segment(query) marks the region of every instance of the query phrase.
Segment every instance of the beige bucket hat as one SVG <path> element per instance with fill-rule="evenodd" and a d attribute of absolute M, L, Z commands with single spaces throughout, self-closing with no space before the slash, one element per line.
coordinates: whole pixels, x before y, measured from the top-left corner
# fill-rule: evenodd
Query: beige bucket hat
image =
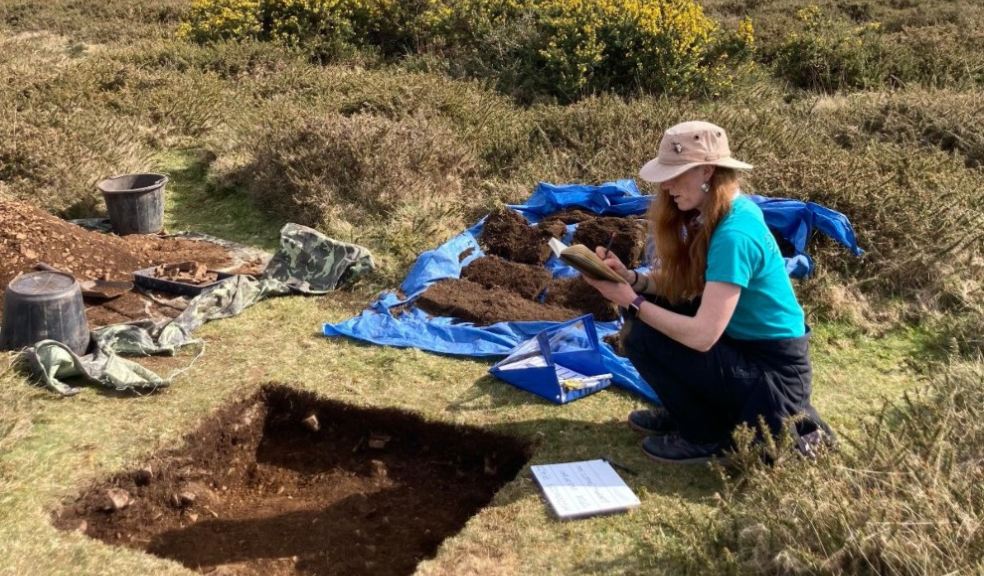
<path fill-rule="evenodd" d="M 647 162 L 638 173 L 642 179 L 652 182 L 665 182 L 696 166 L 711 165 L 742 170 L 751 170 L 753 166 L 732 158 L 726 133 L 723 128 L 711 123 L 702 121 L 689 121 L 672 126 L 666 130 L 661 140 L 657 157 Z"/>

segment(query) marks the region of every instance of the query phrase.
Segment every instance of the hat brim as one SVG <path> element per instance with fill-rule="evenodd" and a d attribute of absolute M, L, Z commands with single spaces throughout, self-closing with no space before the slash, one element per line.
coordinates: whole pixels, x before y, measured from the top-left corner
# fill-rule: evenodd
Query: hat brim
<path fill-rule="evenodd" d="M 739 170 L 751 170 L 754 166 L 731 158 L 725 158 L 713 161 L 697 162 L 679 165 L 670 165 L 659 163 L 657 157 L 647 162 L 639 171 L 639 176 L 644 180 L 657 183 L 669 181 L 690 169 L 698 166 L 709 165 L 717 166 Z"/>

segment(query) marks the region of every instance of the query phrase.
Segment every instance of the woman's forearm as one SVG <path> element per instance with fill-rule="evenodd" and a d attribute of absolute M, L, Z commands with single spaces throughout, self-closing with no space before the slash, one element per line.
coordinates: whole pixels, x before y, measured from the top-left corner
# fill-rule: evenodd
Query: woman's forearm
<path fill-rule="evenodd" d="M 705 352 L 711 348 L 719 336 L 703 329 L 701 324 L 697 317 L 691 317 L 673 312 L 653 303 L 647 301 L 640 305 L 637 317 L 648 325 L 686 346 L 698 351 Z"/>
<path fill-rule="evenodd" d="M 692 317 L 676 313 L 651 302 L 645 302 L 640 305 L 638 316 L 642 321 L 684 345 L 702 352 L 708 351 L 722 335 L 734 312 L 742 289 L 736 285 L 718 282 L 708 282 L 705 286 L 697 313 Z"/>

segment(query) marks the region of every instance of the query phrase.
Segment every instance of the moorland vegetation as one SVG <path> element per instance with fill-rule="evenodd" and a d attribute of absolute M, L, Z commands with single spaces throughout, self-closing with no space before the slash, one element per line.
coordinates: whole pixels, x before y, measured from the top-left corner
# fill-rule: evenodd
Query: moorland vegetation
<path fill-rule="evenodd" d="M 273 222 L 298 222 L 373 249 L 382 268 L 365 283 L 369 289 L 394 286 L 418 253 L 447 238 L 496 205 L 521 200 L 538 181 L 595 183 L 630 176 L 654 153 L 661 129 L 681 120 L 704 117 L 728 128 L 736 155 L 757 166 L 744 187 L 751 192 L 817 202 L 848 215 L 867 254 L 857 259 L 819 237 L 810 246 L 818 272 L 796 286 L 813 323 L 833 323 L 868 339 L 904 328 L 922 333 L 926 350 L 913 361 L 922 386 L 844 437 L 844 449 L 815 464 L 782 457 L 789 447 L 767 446 L 779 463 L 765 470 L 750 456 L 740 473 L 727 473 L 713 513 L 673 527 L 678 547 L 647 552 L 689 573 L 973 573 L 984 556 L 984 423 L 984 303 L 984 6 L 971 0 L 739 0 L 614 2 L 606 0 L 196 0 L 81 2 L 2 0 L 0 15 L 0 195 L 33 202 L 63 217 L 98 214 L 94 182 L 109 174 L 153 167 L 163 153 L 190 149 L 207 179 L 207 194 L 250 205 Z"/>

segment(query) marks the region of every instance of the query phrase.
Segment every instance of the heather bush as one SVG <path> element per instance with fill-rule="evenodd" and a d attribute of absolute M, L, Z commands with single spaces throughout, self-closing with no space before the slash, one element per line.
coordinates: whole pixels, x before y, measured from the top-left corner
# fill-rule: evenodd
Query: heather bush
<path fill-rule="evenodd" d="M 369 114 L 344 115 L 328 114 L 309 118 L 290 124 L 271 126 L 267 135 L 257 146 L 255 159 L 242 176 L 246 188 L 257 202 L 284 219 L 320 228 L 335 237 L 365 244 L 378 251 L 390 272 L 401 270 L 421 251 L 449 236 L 463 225 L 462 215 L 468 204 L 482 202 L 469 189 L 474 183 L 476 160 L 470 149 L 459 144 L 453 132 L 434 119 L 408 118 L 393 120 Z"/>
<path fill-rule="evenodd" d="M 676 547 L 652 552 L 674 562 L 685 573 L 850 574 L 898 574 L 979 573 L 984 552 L 984 536 L 979 527 L 984 518 L 984 469 L 980 465 L 984 435 L 980 408 L 984 403 L 984 373 L 979 362 L 947 365 L 925 387 L 887 405 L 858 432 L 843 435 L 840 450 L 823 454 L 816 462 L 799 458 L 788 441 L 753 446 L 749 429 L 736 434 L 735 469 L 721 472 L 725 487 L 717 501 L 716 513 L 698 520 L 691 528 L 680 531 Z M 776 463 L 770 466 L 762 464 L 763 451 Z"/>

